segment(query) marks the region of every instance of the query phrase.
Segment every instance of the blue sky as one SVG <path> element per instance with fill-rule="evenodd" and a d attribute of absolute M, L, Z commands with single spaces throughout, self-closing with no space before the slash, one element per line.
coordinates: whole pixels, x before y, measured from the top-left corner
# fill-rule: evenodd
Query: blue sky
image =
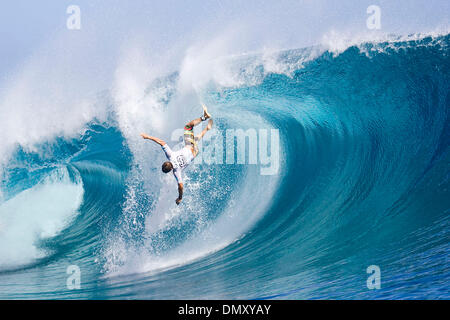
<path fill-rule="evenodd" d="M 448 27 L 450 14 L 450 0 L 391 0 L 387 1 L 343 0 L 338 1 L 334 0 L 266 0 L 262 1 L 250 0 L 192 0 L 188 1 L 182 0 L 147 1 L 141 0 L 126 1 L 114 0 L 77 0 L 65 1 L 43 0 L 39 1 L 17 0 L 2 3 L 0 15 L 0 34 L 2 41 L 0 56 L 0 67 L 3 81 L 6 75 L 18 71 L 27 59 L 51 41 L 80 41 L 80 48 L 87 42 L 99 57 L 95 59 L 114 59 L 116 49 L 129 38 L 138 37 L 148 40 L 150 46 L 162 52 L 177 43 L 191 41 L 197 38 L 207 37 L 212 38 L 223 30 L 231 26 L 244 25 L 252 36 L 242 39 L 242 45 L 250 50 L 255 50 L 268 44 L 274 44 L 282 48 L 293 48 L 307 46 L 315 43 L 330 29 L 349 33 L 358 32 L 365 29 L 367 16 L 366 8 L 373 3 L 382 9 L 382 28 L 379 32 L 403 34 L 426 31 L 441 27 Z M 82 29 L 70 35 L 66 27 L 66 8 L 73 3 L 81 8 Z"/>

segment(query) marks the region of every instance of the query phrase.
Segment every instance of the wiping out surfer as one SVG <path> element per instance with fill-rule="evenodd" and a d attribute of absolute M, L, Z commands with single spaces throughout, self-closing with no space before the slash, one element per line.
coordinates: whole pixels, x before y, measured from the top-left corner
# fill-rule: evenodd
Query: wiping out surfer
<path fill-rule="evenodd" d="M 207 110 L 206 106 L 202 104 L 203 110 L 203 116 L 193 120 L 186 124 L 184 128 L 184 138 L 185 146 L 181 149 L 177 151 L 172 151 L 165 141 L 148 135 L 144 133 L 141 134 L 142 138 L 150 140 L 155 142 L 161 146 L 168 160 L 162 164 L 162 170 L 164 173 L 168 173 L 172 171 L 178 184 L 178 191 L 179 195 L 176 201 L 177 206 L 182 201 L 183 191 L 182 171 L 192 162 L 199 152 L 197 142 L 212 128 L 213 122 L 210 115 Z M 199 135 L 194 136 L 193 127 L 206 120 L 209 119 L 209 120 L 207 125 Z"/>

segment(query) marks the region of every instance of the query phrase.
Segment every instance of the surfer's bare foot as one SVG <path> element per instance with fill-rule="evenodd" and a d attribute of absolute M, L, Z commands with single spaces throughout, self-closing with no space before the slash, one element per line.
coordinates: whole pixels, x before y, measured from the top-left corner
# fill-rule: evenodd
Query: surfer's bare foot
<path fill-rule="evenodd" d="M 207 119 L 211 118 L 211 115 L 208 113 L 207 108 L 203 103 L 202 106 L 204 113 L 204 118 Z"/>

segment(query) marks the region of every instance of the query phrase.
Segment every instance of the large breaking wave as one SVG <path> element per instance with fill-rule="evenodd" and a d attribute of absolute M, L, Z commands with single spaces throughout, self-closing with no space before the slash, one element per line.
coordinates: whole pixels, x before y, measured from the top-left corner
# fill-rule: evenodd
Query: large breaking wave
<path fill-rule="evenodd" d="M 34 297 L 47 298 L 360 298 L 448 298 L 449 218 L 450 102 L 449 35 L 389 39 L 384 41 L 360 42 L 334 48 L 314 47 L 296 50 L 214 58 L 187 54 L 179 70 L 148 81 L 138 81 L 129 60 L 117 69 L 115 87 L 96 95 L 93 101 L 81 101 L 75 110 L 42 103 L 40 111 L 24 107 L 10 108 L 2 123 L 8 129 L 1 141 L 0 266 L 1 298 Z M 197 164 L 187 171 L 185 199 L 182 205 L 175 206 L 176 188 L 173 178 L 159 172 L 163 155 L 157 146 L 142 141 L 139 132 L 148 132 L 172 142 L 171 133 L 199 113 L 199 101 L 206 102 L 214 116 L 217 129 L 276 128 L 280 134 L 280 170 L 276 175 L 261 175 L 258 166 L 231 164 Z M 83 272 L 82 289 L 76 292 L 65 289 L 67 265 L 78 264 Z M 383 290 L 369 291 L 365 285 L 368 265 L 379 265 L 383 275 Z M 5 98 L 2 105 L 28 106 L 26 98 L 14 91 Z M 204 153 L 214 146 L 217 130 L 204 145 Z"/>

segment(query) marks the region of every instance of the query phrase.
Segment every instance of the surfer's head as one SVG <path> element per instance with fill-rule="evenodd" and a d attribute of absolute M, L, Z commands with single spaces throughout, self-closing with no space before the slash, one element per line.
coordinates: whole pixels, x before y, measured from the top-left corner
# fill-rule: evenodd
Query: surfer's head
<path fill-rule="evenodd" d="M 170 172 L 173 168 L 173 166 L 171 162 L 167 161 L 163 163 L 162 168 L 162 170 L 165 174 L 166 173 Z"/>

